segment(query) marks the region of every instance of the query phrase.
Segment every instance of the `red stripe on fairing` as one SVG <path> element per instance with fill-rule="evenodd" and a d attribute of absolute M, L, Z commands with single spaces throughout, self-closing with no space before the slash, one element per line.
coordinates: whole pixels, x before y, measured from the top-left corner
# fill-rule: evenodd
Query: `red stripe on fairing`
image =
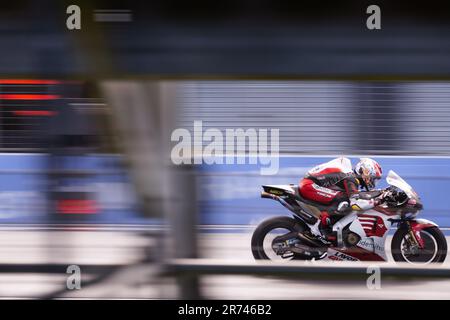
<path fill-rule="evenodd" d="M 59 95 L 45 94 L 0 94 L 0 99 L 7 100 L 55 100 L 60 98 L 60 96 Z"/>
<path fill-rule="evenodd" d="M 62 82 L 56 80 L 36 79 L 0 79 L 0 84 L 18 84 L 22 85 L 23 84 L 28 85 L 41 84 L 45 85 L 54 84 L 58 84 Z"/>
<path fill-rule="evenodd" d="M 370 236 L 383 237 L 384 235 L 388 230 L 387 228 L 382 217 L 372 215 L 368 214 L 361 214 L 358 218 L 363 229 L 366 233 L 367 236 L 372 237 Z"/>
<path fill-rule="evenodd" d="M 359 247 L 346 249 L 342 249 L 332 248 L 335 250 L 350 256 L 357 259 L 361 261 L 385 261 L 385 259 L 378 255 L 372 252 Z"/>

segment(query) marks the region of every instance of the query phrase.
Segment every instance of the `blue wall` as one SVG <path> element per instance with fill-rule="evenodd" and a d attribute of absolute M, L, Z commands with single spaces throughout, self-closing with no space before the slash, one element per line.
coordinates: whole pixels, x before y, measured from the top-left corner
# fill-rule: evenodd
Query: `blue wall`
<path fill-rule="evenodd" d="M 95 156 L 71 156 L 60 160 L 60 169 L 79 170 L 94 174 L 82 177 L 63 178 L 57 189 L 61 191 L 79 191 L 90 192 L 98 204 L 100 210 L 98 214 L 70 215 L 64 215 L 62 222 L 81 223 L 137 223 L 142 221 L 137 205 L 137 201 L 129 180 L 121 165 L 119 156 L 105 155 Z M 0 223 L 44 223 L 52 220 L 47 207 L 48 176 L 46 170 L 48 158 L 45 154 L 0 154 Z"/>
<path fill-rule="evenodd" d="M 280 162 L 280 169 L 278 174 L 273 176 L 260 176 L 259 165 L 223 165 L 203 166 L 199 185 L 201 200 L 201 216 L 203 224 L 254 224 L 269 216 L 290 213 L 280 204 L 271 200 L 260 198 L 261 184 L 282 184 L 297 183 L 308 169 L 320 163 L 328 161 L 334 157 L 281 157 Z M 444 227 L 450 226 L 450 158 L 408 157 L 373 157 L 382 165 L 384 172 L 383 180 L 379 182 L 379 187 L 387 186 L 384 177 L 391 168 L 410 184 L 422 198 L 424 205 L 424 210 L 420 213 L 420 217 L 432 220 Z M 353 163 L 357 162 L 358 158 L 350 157 Z"/>
<path fill-rule="evenodd" d="M 260 198 L 261 184 L 280 184 L 297 183 L 307 170 L 316 165 L 330 160 L 333 157 L 281 157 L 278 175 L 262 176 L 258 165 L 203 165 L 199 173 L 198 182 L 202 224 L 223 225 L 240 225 L 255 224 L 270 216 L 283 214 L 289 215 L 288 211 L 275 201 Z M 60 188 L 87 190 L 94 192 L 102 210 L 96 215 L 73 216 L 70 222 L 97 223 L 155 223 L 140 216 L 136 197 L 126 173 L 120 163 L 120 156 L 106 155 L 71 157 L 62 162 L 67 169 L 91 171 L 97 173 L 89 177 L 66 179 Z M 0 154 L 0 223 L 44 223 L 48 217 L 46 199 L 47 177 L 44 173 L 46 162 L 46 156 L 37 154 Z M 450 227 L 450 158 L 406 157 L 375 157 L 383 167 L 385 175 L 391 169 L 395 171 L 409 183 L 420 194 L 425 207 L 420 216 L 434 221 L 444 227 Z M 378 186 L 383 187 L 387 184 L 383 179 Z M 351 158 L 352 162 L 356 164 L 357 158 Z"/>

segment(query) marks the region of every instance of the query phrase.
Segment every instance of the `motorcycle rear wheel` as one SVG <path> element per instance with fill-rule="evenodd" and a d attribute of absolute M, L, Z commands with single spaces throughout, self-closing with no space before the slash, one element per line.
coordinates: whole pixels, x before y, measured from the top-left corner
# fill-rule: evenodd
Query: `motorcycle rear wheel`
<path fill-rule="evenodd" d="M 257 226 L 253 234 L 251 241 L 251 247 L 253 256 L 257 260 L 271 260 L 265 251 L 264 245 L 264 241 L 267 235 L 272 231 L 276 229 L 284 229 L 290 232 L 301 232 L 305 230 L 304 226 L 303 226 L 296 220 L 292 218 L 284 216 L 280 216 L 267 219 Z M 294 259 L 302 258 L 295 254 Z"/>

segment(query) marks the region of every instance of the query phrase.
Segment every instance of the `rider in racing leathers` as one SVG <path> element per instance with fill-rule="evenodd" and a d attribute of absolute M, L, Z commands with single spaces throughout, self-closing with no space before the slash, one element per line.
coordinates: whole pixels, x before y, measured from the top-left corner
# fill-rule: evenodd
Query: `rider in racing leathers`
<path fill-rule="evenodd" d="M 372 190 L 375 186 L 377 180 L 381 178 L 382 170 L 380 165 L 372 159 L 368 158 L 361 158 L 353 170 L 351 162 L 348 158 L 341 157 L 317 166 L 310 170 L 300 182 L 299 189 L 300 195 L 308 200 L 316 202 L 323 205 L 329 206 L 330 210 L 322 212 L 317 222 L 311 230 L 311 232 L 314 236 L 323 237 L 322 230 L 331 228 L 330 212 L 334 214 L 344 215 L 352 210 L 368 210 L 378 205 L 381 201 L 381 197 L 371 197 L 370 195 L 359 192 L 359 188 L 364 188 L 368 191 Z"/>

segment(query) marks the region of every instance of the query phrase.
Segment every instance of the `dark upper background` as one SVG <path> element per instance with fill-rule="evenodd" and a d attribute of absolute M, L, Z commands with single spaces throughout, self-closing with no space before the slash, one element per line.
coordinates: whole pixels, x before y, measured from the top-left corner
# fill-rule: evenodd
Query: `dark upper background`
<path fill-rule="evenodd" d="M 236 0 L 210 1 L 202 0 L 180 1 L 45 1 L 16 0 L 1 2 L 0 7 L 0 74 L 4 76 L 103 77 L 131 77 L 135 76 L 178 77 L 218 76 L 328 78 L 338 77 L 385 78 L 447 78 L 450 71 L 450 3 L 446 1 L 422 1 L 418 3 L 410 1 L 272 1 L 266 0 L 240 1 Z M 130 22 L 102 23 L 93 21 L 94 9 L 130 9 L 134 19 Z M 82 8 L 82 31 L 69 31 L 65 28 L 66 6 L 77 3 Z M 368 15 L 364 12 L 370 3 L 381 6 L 382 30 L 369 31 L 365 25 Z"/>

